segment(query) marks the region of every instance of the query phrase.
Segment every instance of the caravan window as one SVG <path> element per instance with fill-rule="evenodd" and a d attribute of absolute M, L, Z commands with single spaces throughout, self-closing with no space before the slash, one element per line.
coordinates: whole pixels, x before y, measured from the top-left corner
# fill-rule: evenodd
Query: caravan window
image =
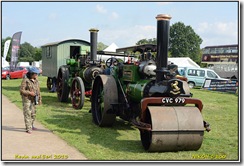
<path fill-rule="evenodd" d="M 47 58 L 51 58 L 51 47 L 46 47 L 46 56 Z"/>

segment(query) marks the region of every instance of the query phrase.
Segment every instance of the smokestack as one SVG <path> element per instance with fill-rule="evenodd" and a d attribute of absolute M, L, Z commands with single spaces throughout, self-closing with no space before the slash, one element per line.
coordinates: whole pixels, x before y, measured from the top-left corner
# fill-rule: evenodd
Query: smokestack
<path fill-rule="evenodd" d="M 90 39 L 91 47 L 90 45 L 91 55 L 91 61 L 96 61 L 97 59 L 97 32 L 100 30 L 93 28 L 89 30 L 90 32 Z"/>
<path fill-rule="evenodd" d="M 164 78 L 163 71 L 166 70 L 168 63 L 168 49 L 169 35 L 169 31 L 170 27 L 169 27 L 171 16 L 169 15 L 164 14 L 160 14 L 156 16 L 157 22 L 157 51 L 156 64 L 157 68 L 156 69 L 156 82 L 159 82 L 163 80 Z"/>

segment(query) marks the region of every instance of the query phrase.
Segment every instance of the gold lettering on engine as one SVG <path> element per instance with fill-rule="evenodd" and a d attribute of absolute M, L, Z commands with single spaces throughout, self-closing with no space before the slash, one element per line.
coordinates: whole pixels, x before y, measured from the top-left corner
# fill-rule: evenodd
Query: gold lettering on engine
<path fill-rule="evenodd" d="M 172 91 L 169 92 L 173 94 L 175 95 L 180 93 L 180 88 L 178 86 L 178 81 L 175 81 L 175 83 L 171 83 Z"/>

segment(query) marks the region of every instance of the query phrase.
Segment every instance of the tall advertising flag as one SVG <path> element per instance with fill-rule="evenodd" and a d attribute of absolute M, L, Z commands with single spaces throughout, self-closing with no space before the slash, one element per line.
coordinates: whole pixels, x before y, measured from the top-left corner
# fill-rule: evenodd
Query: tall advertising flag
<path fill-rule="evenodd" d="M 6 59 L 9 48 L 11 40 L 7 40 L 4 45 L 4 55 L 3 53 L 4 57 L 3 55 L 5 61 Z"/>
<path fill-rule="evenodd" d="M 22 32 L 18 32 L 14 34 L 12 38 L 12 52 L 11 56 L 10 69 L 12 71 L 15 69 L 18 61 L 18 51 L 20 47 L 20 41 Z"/>

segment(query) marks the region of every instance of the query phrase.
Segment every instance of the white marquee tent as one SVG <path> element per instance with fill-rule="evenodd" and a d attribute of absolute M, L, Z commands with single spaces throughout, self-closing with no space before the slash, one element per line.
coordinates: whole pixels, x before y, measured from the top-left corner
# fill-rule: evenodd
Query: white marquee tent
<path fill-rule="evenodd" d="M 178 57 L 176 58 L 168 58 L 169 63 L 170 62 L 172 62 L 177 65 L 179 66 L 177 67 L 190 67 L 199 68 L 201 67 L 190 58 L 188 57 Z"/>
<path fill-rule="evenodd" d="M 114 43 L 112 43 L 112 44 L 108 46 L 108 47 L 103 50 L 103 51 L 108 52 L 116 52 L 116 49 L 119 47 Z"/>
<path fill-rule="evenodd" d="M 102 59 L 101 60 L 106 62 L 106 60 L 112 57 L 118 58 L 122 60 L 126 61 L 129 59 L 127 57 L 123 58 L 125 57 L 121 57 L 109 55 L 98 54 L 97 57 L 98 59 Z M 115 43 L 112 43 L 112 44 L 108 46 L 108 47 L 103 50 L 104 52 L 111 53 L 116 53 L 116 49 L 119 48 Z"/>

